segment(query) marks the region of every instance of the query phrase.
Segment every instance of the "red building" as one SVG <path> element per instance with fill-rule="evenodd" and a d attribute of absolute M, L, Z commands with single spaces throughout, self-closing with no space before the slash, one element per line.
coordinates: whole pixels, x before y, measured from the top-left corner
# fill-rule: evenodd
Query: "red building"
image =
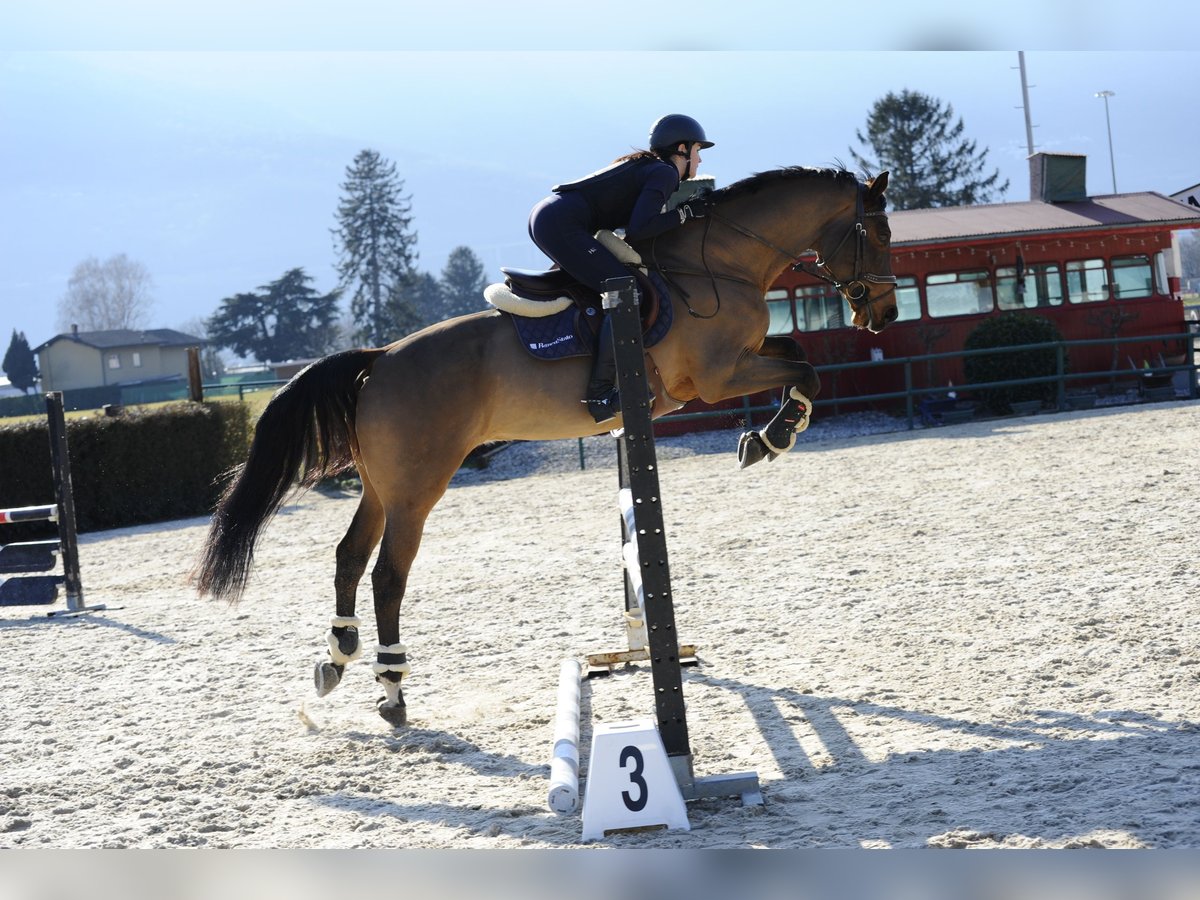
<path fill-rule="evenodd" d="M 1011 310 L 1026 310 L 1054 321 L 1066 341 L 1185 332 L 1176 231 L 1200 228 L 1200 209 L 1150 191 L 1086 197 L 1084 156 L 1039 154 L 1031 158 L 1031 201 L 960 207 L 893 211 L 888 215 L 893 237 L 892 269 L 898 278 L 899 319 L 879 335 L 847 328 L 848 309 L 828 285 L 801 273 L 786 271 L 767 294 L 774 334 L 792 334 L 817 366 L 960 351 L 968 335 L 984 319 Z M 1070 372 L 1105 371 L 1181 353 L 1182 341 L 1151 341 L 1070 348 Z M 904 389 L 897 366 L 886 366 L 825 374 L 820 400 L 841 399 Z M 913 368 L 914 388 L 963 384 L 961 358 L 928 361 Z"/>

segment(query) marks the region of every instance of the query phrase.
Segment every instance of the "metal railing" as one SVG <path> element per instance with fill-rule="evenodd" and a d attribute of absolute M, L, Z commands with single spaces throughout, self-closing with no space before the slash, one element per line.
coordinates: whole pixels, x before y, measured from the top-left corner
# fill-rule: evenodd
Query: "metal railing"
<path fill-rule="evenodd" d="M 823 375 L 856 370 L 882 370 L 888 367 L 902 367 L 903 390 L 820 398 L 813 402 L 816 409 L 891 401 L 903 401 L 908 428 L 915 428 L 917 407 L 921 398 L 947 394 L 948 390 L 970 392 L 1005 387 L 1051 383 L 1056 383 L 1055 404 L 1059 410 L 1067 408 L 1067 387 L 1069 383 L 1094 382 L 1187 372 L 1193 373 L 1188 380 L 1188 399 L 1197 399 L 1196 337 L 1188 341 L 1189 335 L 1174 332 L 1166 334 L 1051 342 L 948 352 L 916 356 L 815 366 L 817 373 Z M 987 356 L 1053 348 L 1056 361 L 1054 375 L 959 385 L 955 389 L 944 386 L 915 387 L 913 375 L 914 366 L 945 359 Z M 1122 368 L 1076 372 L 1066 372 L 1067 351 L 1072 347 L 1109 346 L 1136 343 L 1142 344 L 1168 340 L 1183 341 L 1186 346 L 1184 363 L 1175 365 L 1155 365 L 1146 369 Z M 674 422 L 707 419 L 742 414 L 748 423 L 754 414 L 775 413 L 779 404 L 752 405 L 749 397 L 743 397 L 741 407 L 669 415 L 660 421 Z"/>
<path fill-rule="evenodd" d="M 967 393 L 997 388 L 1050 383 L 1055 383 L 1055 407 L 1060 410 L 1069 408 L 1067 387 L 1072 383 L 1139 378 L 1189 372 L 1187 398 L 1198 398 L 1196 345 L 1200 334 L 1174 332 L 1165 334 L 1049 342 L 974 350 L 962 350 L 923 355 L 815 366 L 821 376 L 848 371 L 863 370 L 879 371 L 900 366 L 903 388 L 892 391 L 820 398 L 813 403 L 816 409 L 903 400 L 908 430 L 915 429 L 921 399 L 947 394 L 947 386 L 915 387 L 913 374 L 914 367 L 941 360 L 1051 349 L 1055 351 L 1055 371 L 1052 375 L 959 385 L 954 390 Z M 1127 367 L 1079 372 L 1066 372 L 1067 351 L 1074 347 L 1107 346 L 1115 348 L 1120 345 L 1138 343 L 1145 344 L 1158 341 L 1182 341 L 1185 345 L 1185 362 L 1173 365 L 1155 365 L 1141 370 Z M 775 414 L 779 403 L 754 404 L 749 396 L 743 396 L 740 406 L 686 413 L 673 413 L 658 421 L 672 423 L 738 416 L 749 424 L 756 415 Z M 245 393 L 284 385 L 288 379 L 273 379 L 228 384 L 216 383 L 202 385 L 205 395 L 237 394 L 239 401 L 244 400 Z M 586 466 L 583 438 L 578 443 L 580 469 Z"/>

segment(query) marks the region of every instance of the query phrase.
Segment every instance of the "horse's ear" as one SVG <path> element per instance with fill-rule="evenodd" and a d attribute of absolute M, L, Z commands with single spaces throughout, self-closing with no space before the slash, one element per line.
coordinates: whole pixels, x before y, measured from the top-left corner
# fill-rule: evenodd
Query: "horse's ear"
<path fill-rule="evenodd" d="M 885 170 L 870 181 L 868 192 L 868 198 L 875 199 L 882 195 L 886 189 L 888 182 L 889 173 Z"/>

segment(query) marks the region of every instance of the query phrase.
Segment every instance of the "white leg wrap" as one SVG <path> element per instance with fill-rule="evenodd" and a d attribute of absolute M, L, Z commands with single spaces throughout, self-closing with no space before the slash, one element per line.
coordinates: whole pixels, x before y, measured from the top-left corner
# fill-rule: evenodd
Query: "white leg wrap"
<path fill-rule="evenodd" d="M 331 660 L 336 665 L 345 665 L 360 657 L 362 653 L 361 641 L 357 643 L 355 651 L 349 656 L 342 652 L 336 635 L 331 630 L 327 635 Z M 335 627 L 351 629 L 357 632 L 361 623 L 359 617 L 333 617 L 331 621 L 331 629 Z"/>
<path fill-rule="evenodd" d="M 402 642 L 391 645 L 377 645 L 376 650 L 377 660 L 373 665 L 374 672 L 378 676 L 388 672 L 398 673 L 402 678 L 410 673 L 410 666 L 406 659 L 407 648 Z M 388 679 L 381 680 L 386 686 Z"/>

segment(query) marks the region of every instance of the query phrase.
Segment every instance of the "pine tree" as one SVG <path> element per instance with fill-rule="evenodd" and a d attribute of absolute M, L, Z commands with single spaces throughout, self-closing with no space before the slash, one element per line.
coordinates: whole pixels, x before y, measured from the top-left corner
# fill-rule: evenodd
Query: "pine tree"
<path fill-rule="evenodd" d="M 872 173 L 887 170 L 890 174 L 887 196 L 896 209 L 909 209 L 978 204 L 1002 198 L 1010 185 L 1006 179 L 1001 185 L 999 169 L 985 175 L 987 150 L 978 150 L 976 142 L 963 138 L 964 126 L 961 116 L 955 123 L 953 107 L 923 93 L 905 89 L 898 94 L 890 92 L 876 102 L 868 116 L 865 135 L 856 129 L 857 140 L 872 150 L 876 159 L 871 160 L 851 148 L 850 153 L 858 166 Z"/>
<path fill-rule="evenodd" d="M 441 321 L 446 318 L 444 314 L 443 291 L 441 283 L 434 276 L 427 272 L 418 272 L 410 281 L 407 287 L 407 296 L 416 310 L 423 326 Z"/>
<path fill-rule="evenodd" d="M 347 169 L 336 216 L 339 226 L 332 230 L 338 255 L 339 290 L 350 292 L 352 316 L 364 343 L 375 346 L 383 345 L 410 331 L 420 317 L 407 298 L 405 288 L 414 276 L 416 254 L 416 233 L 411 230 L 411 197 L 402 196 L 403 181 L 397 178 L 395 164 L 385 160 L 375 150 L 363 149 Z"/>
<path fill-rule="evenodd" d="M 412 270 L 391 288 L 383 305 L 383 321 L 385 325 L 385 338 L 381 341 L 371 341 L 376 345 L 385 344 L 421 329 L 431 321 L 423 313 L 423 307 L 428 305 L 427 296 L 428 292 L 427 281 L 432 280 L 429 275 Z M 432 288 L 437 289 L 435 280 Z M 365 336 L 365 332 L 360 331 L 360 335 Z"/>
<path fill-rule="evenodd" d="M 448 318 L 480 311 L 487 308 L 482 293 L 487 284 L 484 266 L 476 254 L 467 246 L 459 246 L 452 250 L 443 269 L 440 280 L 443 311 L 440 318 Z"/>
<path fill-rule="evenodd" d="M 261 362 L 303 359 L 323 355 L 335 347 L 338 337 L 335 322 L 338 312 L 339 290 L 321 296 L 307 284 L 313 280 L 300 267 L 287 271 L 280 279 L 257 289 L 266 293 L 240 293 L 223 300 L 220 308 L 206 323 L 210 340 L 217 346 L 230 348 L 240 356 L 253 358 Z"/>
<path fill-rule="evenodd" d="M 24 333 L 14 329 L 10 343 L 2 362 L 3 371 L 13 386 L 27 393 L 35 386 L 39 375 L 36 360 Z"/>

